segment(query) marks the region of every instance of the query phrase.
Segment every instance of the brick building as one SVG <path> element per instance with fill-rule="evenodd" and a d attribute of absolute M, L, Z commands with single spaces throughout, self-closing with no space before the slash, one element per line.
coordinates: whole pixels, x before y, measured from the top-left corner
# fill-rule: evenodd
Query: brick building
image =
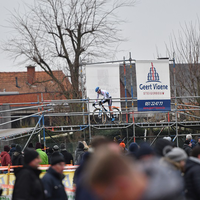
<path fill-rule="evenodd" d="M 43 100 L 55 100 L 66 99 L 62 91 L 56 81 L 51 78 L 46 72 L 42 71 L 35 71 L 35 66 L 28 66 L 26 72 L 0 72 L 0 100 L 1 110 L 8 109 L 11 107 L 20 107 L 34 105 L 33 103 L 41 102 Z M 69 80 L 61 70 L 52 71 L 52 72 L 57 80 L 61 82 L 66 91 L 70 92 L 71 84 Z M 21 111 L 16 111 L 9 114 L 11 118 L 2 118 L 5 116 L 5 112 L 0 114 L 0 124 L 13 118 L 12 116 L 16 115 L 20 116 L 32 114 L 39 109 L 28 109 Z M 8 124 L 5 126 L 0 126 L 0 128 L 11 128 L 18 126 L 17 124 Z M 9 105 L 9 103 L 30 103 L 30 104 L 13 105 Z M 34 124 L 35 119 L 33 118 L 29 120 Z M 9 113 L 6 113 L 7 117 Z M 26 122 L 29 123 L 31 122 Z"/>

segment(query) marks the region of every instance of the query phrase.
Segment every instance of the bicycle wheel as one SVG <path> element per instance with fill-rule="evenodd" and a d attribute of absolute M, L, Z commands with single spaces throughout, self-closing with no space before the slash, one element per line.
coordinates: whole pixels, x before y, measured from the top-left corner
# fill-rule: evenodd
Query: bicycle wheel
<path fill-rule="evenodd" d="M 93 111 L 93 118 L 95 123 L 98 124 L 102 124 L 100 123 L 104 124 L 106 121 L 106 115 L 105 114 L 101 109 L 97 108 Z"/>
<path fill-rule="evenodd" d="M 121 111 L 117 108 L 113 108 L 113 114 L 115 119 L 114 123 L 116 124 L 120 124 L 122 120 L 122 118 Z"/>

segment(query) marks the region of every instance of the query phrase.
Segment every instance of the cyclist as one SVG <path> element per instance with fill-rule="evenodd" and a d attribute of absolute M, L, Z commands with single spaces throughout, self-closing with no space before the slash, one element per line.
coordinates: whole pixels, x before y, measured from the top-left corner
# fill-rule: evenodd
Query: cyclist
<path fill-rule="evenodd" d="M 105 91 L 107 90 L 102 90 L 98 87 L 96 87 L 95 90 L 96 93 L 97 91 L 97 98 L 95 102 L 94 104 L 93 102 L 93 106 L 96 104 L 99 98 L 99 95 L 102 95 L 103 97 L 103 99 L 98 103 L 101 104 L 108 102 L 108 105 L 110 113 L 112 117 L 112 121 L 116 121 L 115 120 L 112 110 L 113 112 L 112 107 L 112 98 L 109 93 L 110 92 Z"/>

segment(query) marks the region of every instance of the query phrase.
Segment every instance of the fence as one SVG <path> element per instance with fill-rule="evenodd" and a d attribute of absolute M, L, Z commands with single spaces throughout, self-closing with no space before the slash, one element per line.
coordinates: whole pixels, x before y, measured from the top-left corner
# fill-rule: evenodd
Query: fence
<path fill-rule="evenodd" d="M 5 104 L 11 106 L 12 109 L 0 110 L 1 118 L 8 120 L 0 124 L 0 127 L 7 124 L 28 119 L 36 119 L 37 122 L 28 134 L 12 134 L 5 137 L 0 136 L 0 141 L 7 142 L 29 136 L 28 141 L 26 138 L 26 144 L 24 144 L 24 149 L 35 134 L 42 133 L 45 147 L 46 145 L 46 136 L 53 140 L 53 137 L 48 135 L 48 132 L 64 137 L 77 132 L 88 132 L 88 139 L 90 141 L 92 137 L 92 130 L 120 130 L 124 129 L 127 130 L 131 128 L 132 132 L 132 136 L 130 139 L 127 133 L 127 142 L 132 141 L 136 141 L 137 137 L 136 129 L 137 127 L 145 129 L 152 128 L 158 128 L 162 130 L 164 128 L 175 129 L 176 134 L 173 138 L 174 142 L 176 140 L 178 145 L 178 138 L 182 136 L 178 132 L 181 127 L 189 128 L 200 127 L 199 117 L 200 106 L 188 104 L 177 104 L 175 98 L 172 98 L 172 110 L 169 112 L 137 112 L 137 100 L 133 97 L 127 97 L 123 98 L 113 99 L 113 106 L 116 102 L 120 102 L 122 115 L 122 123 L 113 123 L 109 121 L 104 124 L 95 124 L 92 118 L 93 110 L 90 110 L 91 105 L 94 101 L 94 99 L 80 99 L 58 100 L 44 100 L 40 102 L 32 102 Z M 52 118 L 66 119 L 65 124 L 60 125 L 52 124 Z M 24 116 L 18 115 L 17 112 L 23 110 L 28 110 L 26 109 L 32 110 L 32 113 Z M 76 105 L 71 107 L 73 108 L 81 107 L 80 111 L 70 110 L 70 105 Z M 183 98 L 187 99 L 192 98 L 200 98 L 200 97 L 176 97 L 179 98 Z M 57 113 L 56 106 L 60 106 L 62 108 Z M 144 139 L 149 137 L 148 135 L 144 135 Z M 84 140 L 87 139 L 84 134 Z M 73 119 L 79 119 L 76 121 Z"/>
<path fill-rule="evenodd" d="M 7 166 L 9 167 L 4 166 L 0 168 L 1 171 L 5 170 L 9 172 L 6 174 L 0 174 L 0 184 L 4 190 L 2 195 L 0 198 L 1 199 L 11 200 L 12 192 L 14 187 L 15 177 L 13 173 L 13 169 L 16 168 L 21 167 L 23 166 Z M 73 178 L 75 170 L 77 167 L 78 166 L 66 165 L 65 168 L 64 172 L 65 178 L 63 179 L 63 183 L 65 187 L 66 192 L 69 200 L 74 200 L 75 198 L 75 193 L 74 195 L 75 189 L 73 186 Z M 49 167 L 49 165 L 42 165 L 38 168 L 41 170 L 47 170 Z M 41 179 L 44 176 L 45 172 L 42 172 L 40 176 Z"/>

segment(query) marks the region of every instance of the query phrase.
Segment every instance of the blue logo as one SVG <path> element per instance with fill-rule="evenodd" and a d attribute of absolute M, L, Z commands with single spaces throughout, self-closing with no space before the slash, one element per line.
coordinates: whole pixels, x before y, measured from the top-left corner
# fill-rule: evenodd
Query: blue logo
<path fill-rule="evenodd" d="M 161 82 L 159 78 L 159 74 L 156 72 L 156 68 L 154 67 L 152 62 L 151 63 L 150 73 L 149 71 L 147 78 L 147 82 Z"/>

